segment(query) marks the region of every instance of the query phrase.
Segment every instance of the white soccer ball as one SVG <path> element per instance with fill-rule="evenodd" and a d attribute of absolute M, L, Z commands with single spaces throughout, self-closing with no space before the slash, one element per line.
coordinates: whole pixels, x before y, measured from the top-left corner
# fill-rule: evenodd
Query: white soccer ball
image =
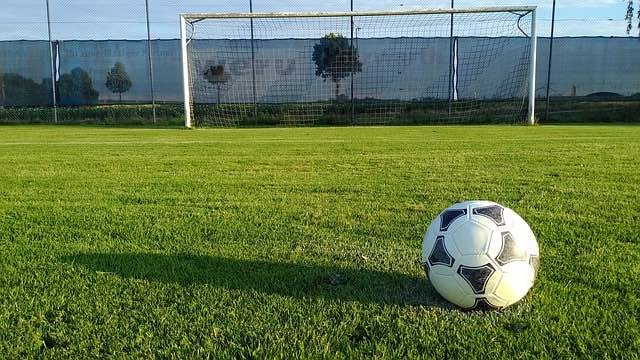
<path fill-rule="evenodd" d="M 533 285 L 539 265 L 539 248 L 534 234 L 526 222 L 513 210 L 489 201 L 472 201 L 453 205 L 441 213 L 430 225 L 424 237 L 422 248 L 422 261 L 429 280 L 440 295 L 452 303 L 466 309 L 497 309 L 504 308 L 521 300 Z"/>

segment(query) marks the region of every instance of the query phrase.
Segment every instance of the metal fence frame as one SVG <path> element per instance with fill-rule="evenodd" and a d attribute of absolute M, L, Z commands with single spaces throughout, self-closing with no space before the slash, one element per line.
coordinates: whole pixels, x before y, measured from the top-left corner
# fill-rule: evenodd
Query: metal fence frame
<path fill-rule="evenodd" d="M 51 89 L 52 99 L 51 104 L 53 112 L 53 122 L 58 123 L 58 108 L 59 106 L 57 98 L 58 92 L 56 81 L 56 57 L 58 55 L 53 53 L 57 42 L 52 36 L 52 24 L 55 25 L 55 19 L 52 19 L 50 7 L 50 0 L 46 0 L 44 5 L 46 6 L 46 22 L 48 35 L 49 49 L 49 57 L 51 76 Z M 552 71 L 552 67 L 554 52 L 555 32 L 557 24 L 556 13 L 556 0 L 553 0 L 552 11 L 550 26 L 549 49 L 548 56 L 548 66 L 545 74 L 539 75 L 546 75 L 546 94 L 539 94 L 541 97 L 537 99 L 541 104 L 546 104 L 545 114 L 539 117 L 548 120 L 550 119 L 551 97 L 551 83 L 553 80 Z M 147 53 L 147 62 L 149 73 L 150 93 L 153 118 L 153 123 L 157 123 L 156 106 L 158 95 L 154 85 L 156 82 L 154 78 L 154 62 L 152 48 L 152 24 L 150 13 L 150 0 L 144 0 L 146 31 Z M 451 37 L 453 37 L 453 29 L 454 25 L 453 14 L 456 10 L 455 4 L 455 0 L 451 0 L 451 8 L 442 10 L 452 14 L 451 25 Z M 354 0 L 345 1 L 345 12 L 346 16 L 354 11 Z M 253 13 L 254 5 L 252 0 L 246 0 L 250 14 Z M 535 95 L 530 90 L 530 94 L 533 99 L 528 99 L 535 104 Z M 530 112 L 529 121 L 535 121 Z M 452 81 L 450 73 L 448 81 Z M 536 47 L 534 42 L 534 52 Z M 451 102 L 451 95 L 449 101 Z"/>

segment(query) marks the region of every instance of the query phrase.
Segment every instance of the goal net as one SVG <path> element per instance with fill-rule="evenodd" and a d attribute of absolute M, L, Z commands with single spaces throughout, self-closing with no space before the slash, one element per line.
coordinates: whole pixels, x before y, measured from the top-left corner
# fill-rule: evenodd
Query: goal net
<path fill-rule="evenodd" d="M 536 36 L 535 29 L 535 7 L 504 8 L 439 9 L 390 12 L 209 14 L 185 14 L 181 16 L 183 72 L 186 126 L 321 125 L 483 123 L 532 123 L 534 117 Z"/>

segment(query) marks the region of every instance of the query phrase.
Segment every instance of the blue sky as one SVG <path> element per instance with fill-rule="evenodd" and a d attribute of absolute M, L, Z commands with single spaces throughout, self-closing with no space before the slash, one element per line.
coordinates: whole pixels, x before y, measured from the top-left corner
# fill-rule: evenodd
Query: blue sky
<path fill-rule="evenodd" d="M 50 0 L 54 39 L 66 40 L 73 39 L 146 39 L 145 10 L 144 0 Z M 626 4 L 625 0 L 558 0 L 558 8 L 556 34 L 560 36 L 626 36 L 624 19 Z M 177 14 L 184 12 L 248 12 L 248 0 L 209 1 L 205 0 L 150 0 L 152 38 L 178 38 Z M 45 0 L 4 0 L 0 14 L 0 40 L 47 39 Z M 349 1 L 327 0 L 319 1 L 297 0 L 254 0 L 254 11 L 348 11 Z M 535 5 L 539 6 L 539 32 L 543 37 L 549 34 L 552 0 L 512 0 L 504 1 L 490 0 L 456 0 L 456 7 L 482 6 Z M 354 8 L 363 10 L 380 9 L 404 9 L 424 7 L 435 8 L 449 6 L 450 0 L 354 0 Z"/>

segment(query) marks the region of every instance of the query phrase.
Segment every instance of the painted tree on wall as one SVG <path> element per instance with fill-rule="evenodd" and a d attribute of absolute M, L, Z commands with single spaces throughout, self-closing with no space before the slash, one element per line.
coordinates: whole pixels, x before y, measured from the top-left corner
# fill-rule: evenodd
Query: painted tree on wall
<path fill-rule="evenodd" d="M 122 104 L 122 94 L 128 91 L 132 86 L 132 82 L 126 72 L 124 65 L 120 62 L 116 62 L 112 68 L 107 75 L 105 86 L 111 91 L 119 94 L 119 100 Z"/>
<path fill-rule="evenodd" d="M 41 83 L 37 83 L 33 80 L 14 73 L 0 73 L 0 107 L 11 106 L 46 106 L 49 102 L 50 79 Z"/>
<path fill-rule="evenodd" d="M 204 74 L 205 79 L 212 84 L 216 86 L 217 90 L 217 104 L 221 104 L 221 91 L 223 86 L 227 84 L 227 82 L 231 79 L 231 75 L 226 72 L 225 71 L 224 65 L 216 65 L 214 66 L 210 66 Z"/>
<path fill-rule="evenodd" d="M 359 56 L 358 49 L 353 47 L 343 35 L 334 33 L 329 33 L 322 38 L 319 43 L 315 44 L 313 50 L 312 59 L 316 65 L 316 75 L 321 77 L 326 81 L 327 78 L 335 84 L 335 96 L 338 101 L 340 92 L 340 81 L 353 73 L 362 72 L 362 64 L 359 60 Z"/>
<path fill-rule="evenodd" d="M 88 105 L 97 103 L 99 96 L 99 92 L 94 89 L 92 84 L 92 80 L 90 76 L 86 71 L 79 67 L 75 67 L 70 73 L 61 75 L 57 83 L 58 90 L 57 95 L 59 104 L 64 105 Z"/>
<path fill-rule="evenodd" d="M 4 107 L 5 99 L 6 96 L 5 93 L 4 74 L 0 73 L 0 108 Z"/>
<path fill-rule="evenodd" d="M 627 8 L 627 12 L 625 18 L 627 22 L 627 33 L 629 34 L 633 31 L 634 25 L 634 23 L 633 25 L 635 13 L 634 2 L 633 0 L 628 0 Z M 639 32 L 639 36 L 640 34 L 640 9 L 639 7 L 637 14 L 638 23 L 637 25 Z"/>

